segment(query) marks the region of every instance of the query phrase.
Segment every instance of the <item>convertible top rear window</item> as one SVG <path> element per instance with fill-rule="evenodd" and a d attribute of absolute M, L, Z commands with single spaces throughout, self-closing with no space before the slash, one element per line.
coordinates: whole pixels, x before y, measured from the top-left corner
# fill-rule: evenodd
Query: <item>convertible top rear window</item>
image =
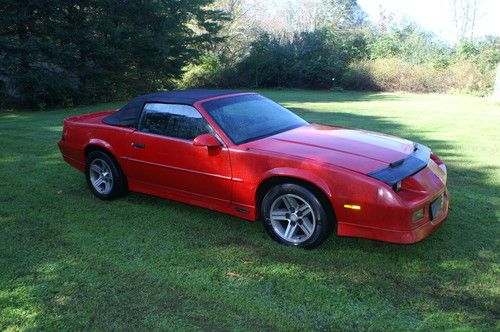
<path fill-rule="evenodd" d="M 290 111 L 276 103 L 262 96 L 255 94 L 249 94 L 217 99 L 203 103 L 204 108 L 217 123 L 234 144 L 240 144 L 266 137 L 302 126 L 308 123 Z"/>

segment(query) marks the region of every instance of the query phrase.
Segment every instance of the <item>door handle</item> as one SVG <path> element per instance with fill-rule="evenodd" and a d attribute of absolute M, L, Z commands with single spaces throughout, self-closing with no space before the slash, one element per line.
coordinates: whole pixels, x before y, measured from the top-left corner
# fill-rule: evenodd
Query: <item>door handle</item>
<path fill-rule="evenodd" d="M 137 148 L 144 148 L 145 146 L 145 144 L 143 143 L 138 143 L 132 142 L 131 145 Z"/>

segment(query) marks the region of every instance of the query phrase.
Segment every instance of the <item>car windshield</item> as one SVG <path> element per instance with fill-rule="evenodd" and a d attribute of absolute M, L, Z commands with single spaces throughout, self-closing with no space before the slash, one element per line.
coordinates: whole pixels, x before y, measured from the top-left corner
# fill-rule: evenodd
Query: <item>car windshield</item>
<path fill-rule="evenodd" d="M 264 97 L 257 94 L 242 95 L 212 100 L 203 103 L 203 107 L 217 123 L 234 144 L 240 144 L 269 136 L 308 124 L 306 121 L 280 105 Z"/>

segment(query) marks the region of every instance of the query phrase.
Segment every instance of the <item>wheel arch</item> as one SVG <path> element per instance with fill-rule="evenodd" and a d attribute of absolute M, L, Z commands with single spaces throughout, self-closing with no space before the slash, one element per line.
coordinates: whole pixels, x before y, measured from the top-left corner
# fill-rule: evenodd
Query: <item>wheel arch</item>
<path fill-rule="evenodd" d="M 260 219 L 260 210 L 263 199 L 267 191 L 276 185 L 287 183 L 291 183 L 303 186 L 308 189 L 316 195 L 320 201 L 325 207 L 329 220 L 336 223 L 336 215 L 331 200 L 332 195 L 330 189 L 323 183 L 314 181 L 312 178 L 300 177 L 294 174 L 274 174 L 262 180 L 257 187 L 255 195 L 256 209 L 256 219 Z"/>
<path fill-rule="evenodd" d="M 84 148 L 84 158 L 86 164 L 87 157 L 91 152 L 96 151 L 100 151 L 105 153 L 113 160 L 114 160 L 118 167 L 120 172 L 124 175 L 125 179 L 125 181 L 128 181 L 127 175 L 124 170 L 123 166 L 121 165 L 120 161 L 115 155 L 114 151 L 109 143 L 99 140 L 91 140 Z"/>
<path fill-rule="evenodd" d="M 86 159 L 89 153 L 93 151 L 99 150 L 109 154 L 110 155 L 114 158 L 116 159 L 115 155 L 114 150 L 110 144 L 102 140 L 96 139 L 91 139 L 84 147 L 84 155 L 85 159 Z"/>

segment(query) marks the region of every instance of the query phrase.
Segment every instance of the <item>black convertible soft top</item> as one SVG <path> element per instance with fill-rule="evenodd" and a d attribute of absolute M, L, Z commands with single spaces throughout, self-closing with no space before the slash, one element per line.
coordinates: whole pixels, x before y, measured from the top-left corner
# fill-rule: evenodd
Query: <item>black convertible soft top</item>
<path fill-rule="evenodd" d="M 193 89 L 189 90 L 182 90 L 158 92 L 144 95 L 136 97 L 131 100 L 124 106 L 120 109 L 102 120 L 105 124 L 127 127 L 137 127 L 140 115 L 143 107 L 145 103 L 171 103 L 178 104 L 193 105 L 195 102 L 209 98 L 243 92 L 236 90 L 219 90 L 197 89 Z"/>

